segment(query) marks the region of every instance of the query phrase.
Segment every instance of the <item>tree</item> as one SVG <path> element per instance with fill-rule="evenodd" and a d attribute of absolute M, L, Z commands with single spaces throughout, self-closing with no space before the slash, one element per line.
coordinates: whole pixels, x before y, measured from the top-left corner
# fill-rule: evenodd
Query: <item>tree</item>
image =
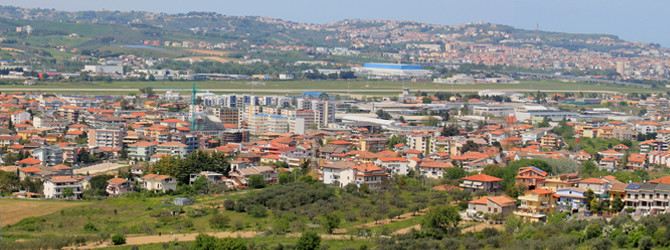
<path fill-rule="evenodd" d="M 235 201 L 231 199 L 228 199 L 224 201 L 223 205 L 226 210 L 231 210 L 231 211 L 235 209 Z"/>
<path fill-rule="evenodd" d="M 472 151 L 478 151 L 479 147 L 480 146 L 471 140 L 468 140 L 465 145 L 463 145 L 461 149 L 461 153 L 464 153 Z"/>
<path fill-rule="evenodd" d="M 332 214 L 328 214 L 324 215 L 325 219 L 324 223 L 326 230 L 329 234 L 332 234 L 333 230 L 339 226 L 341 220 L 339 216 Z"/>
<path fill-rule="evenodd" d="M 255 205 L 248 209 L 247 213 L 252 216 L 258 218 L 266 217 L 267 215 L 267 210 L 264 206 L 260 205 Z"/>
<path fill-rule="evenodd" d="M 432 102 L 432 98 L 428 97 L 423 97 L 422 99 L 422 103 L 427 104 L 433 103 Z"/>
<path fill-rule="evenodd" d="M 612 203 L 612 212 L 616 212 L 617 213 L 619 212 L 624 208 L 624 204 L 621 198 L 619 197 L 617 197 Z"/>
<path fill-rule="evenodd" d="M 597 199 L 596 200 L 595 198 L 590 201 L 589 206 L 590 210 L 594 213 L 598 213 L 596 212 L 600 211 L 600 205 Z"/>
<path fill-rule="evenodd" d="M 550 126 L 548 118 L 545 116 L 541 122 L 537 124 L 537 127 L 540 128 L 544 127 L 548 127 Z"/>
<path fill-rule="evenodd" d="M 63 198 L 69 198 L 73 196 L 74 196 L 74 192 L 72 187 L 68 187 L 63 189 L 62 194 Z"/>
<path fill-rule="evenodd" d="M 585 235 L 587 239 L 589 239 L 596 238 L 600 236 L 602 232 L 601 226 L 597 224 L 590 224 L 586 227 L 585 231 Z"/>
<path fill-rule="evenodd" d="M 581 177 L 591 177 L 595 171 L 596 172 L 598 169 L 598 168 L 593 162 L 589 161 L 586 161 L 582 163 L 582 166 L 579 172 Z"/>
<path fill-rule="evenodd" d="M 453 180 L 457 180 L 466 176 L 466 172 L 463 168 L 457 167 L 453 167 L 451 168 L 446 168 L 444 172 L 444 178 L 447 179 Z"/>
<path fill-rule="evenodd" d="M 210 185 L 209 181 L 206 176 L 203 175 L 199 177 L 193 182 L 192 188 L 196 193 L 207 194 L 210 192 Z"/>
<path fill-rule="evenodd" d="M 115 245 L 122 245 L 126 243 L 126 239 L 124 235 L 122 234 L 114 234 L 111 239 L 114 246 Z"/>
<path fill-rule="evenodd" d="M 381 109 L 378 109 L 376 113 L 379 118 L 382 119 L 387 120 L 391 120 L 392 118 L 391 114 Z"/>
<path fill-rule="evenodd" d="M 264 188 L 266 185 L 264 178 L 262 175 L 253 175 L 249 177 L 248 181 L 248 185 L 253 188 Z"/>
<path fill-rule="evenodd" d="M 278 179 L 279 184 L 286 184 L 292 182 L 294 178 L 291 176 L 292 174 L 288 172 L 283 172 L 279 174 Z"/>
<path fill-rule="evenodd" d="M 457 207 L 453 206 L 443 207 L 445 206 L 440 206 L 433 209 L 431 209 L 425 216 L 421 223 L 422 229 L 431 230 L 439 235 L 444 234 L 454 235 L 454 234 L 458 233 L 458 225 L 461 219 Z"/>
<path fill-rule="evenodd" d="M 228 226 L 230 219 L 229 217 L 224 215 L 220 213 L 216 213 L 212 215 L 209 221 L 210 226 L 215 229 L 222 229 Z"/>
<path fill-rule="evenodd" d="M 422 121 L 423 125 L 428 126 L 433 126 L 433 127 L 438 125 L 439 121 L 436 117 L 432 116 L 427 116 L 429 117 L 425 117 Z"/>
<path fill-rule="evenodd" d="M 217 239 L 216 237 L 204 234 L 199 234 L 196 239 L 191 248 L 191 249 L 200 250 L 246 250 L 248 249 L 245 243 L 242 239 L 232 238 L 225 238 Z"/>
<path fill-rule="evenodd" d="M 314 232 L 306 232 L 302 234 L 302 235 L 299 239 L 296 245 L 296 249 L 299 250 L 312 250 L 319 249 L 320 247 L 321 237 L 317 234 Z"/>
<path fill-rule="evenodd" d="M 141 88 L 139 89 L 141 93 L 142 93 L 147 96 L 150 97 L 155 95 L 155 92 L 154 92 L 152 87 L 144 87 L 146 88 Z"/>

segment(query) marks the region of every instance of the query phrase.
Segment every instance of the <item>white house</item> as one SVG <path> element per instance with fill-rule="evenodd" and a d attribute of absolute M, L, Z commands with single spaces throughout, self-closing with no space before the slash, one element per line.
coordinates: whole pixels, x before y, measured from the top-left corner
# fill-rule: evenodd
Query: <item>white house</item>
<path fill-rule="evenodd" d="M 407 175 L 409 172 L 409 162 L 406 158 L 400 157 L 379 157 L 375 162 L 376 165 L 380 166 L 388 171 L 392 174 Z"/>
<path fill-rule="evenodd" d="M 43 191 L 45 198 L 50 199 L 61 199 L 65 198 L 70 199 L 79 199 L 82 197 L 83 187 L 82 180 L 68 176 L 55 176 L 46 180 L 43 184 Z M 63 197 L 63 193 L 66 188 L 71 188 L 73 195 L 68 197 Z"/>
<path fill-rule="evenodd" d="M 177 190 L 177 182 L 175 178 L 167 175 L 148 174 L 143 177 L 143 186 L 146 190 L 153 191 L 157 191 L 166 192 L 170 190 Z"/>

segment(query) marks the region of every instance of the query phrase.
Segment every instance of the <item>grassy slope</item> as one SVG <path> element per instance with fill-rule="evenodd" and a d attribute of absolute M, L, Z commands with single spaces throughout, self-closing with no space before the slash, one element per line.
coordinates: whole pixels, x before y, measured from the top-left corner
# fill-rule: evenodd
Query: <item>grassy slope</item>
<path fill-rule="evenodd" d="M 34 200 L 12 199 L 2 199 L 0 202 L 0 218 L 2 222 L 2 226 L 19 222 L 22 219 L 33 216 L 42 216 L 57 212 L 63 209 L 70 209 L 76 207 L 83 206 L 92 203 L 77 201 L 52 201 Z"/>

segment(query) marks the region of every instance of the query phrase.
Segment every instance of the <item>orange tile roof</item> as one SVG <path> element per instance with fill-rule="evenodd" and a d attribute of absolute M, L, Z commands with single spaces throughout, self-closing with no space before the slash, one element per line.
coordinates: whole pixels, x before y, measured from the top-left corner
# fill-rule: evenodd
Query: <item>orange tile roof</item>
<path fill-rule="evenodd" d="M 466 180 L 484 182 L 491 182 L 502 181 L 502 179 L 484 174 L 479 174 L 475 175 L 462 178 L 460 179 Z"/>
<path fill-rule="evenodd" d="M 604 184 L 608 182 L 606 181 L 601 179 L 595 178 L 588 178 L 581 181 L 580 182 L 580 183 L 597 184 Z"/>
<path fill-rule="evenodd" d="M 28 158 L 26 158 L 16 163 L 21 164 L 26 164 L 30 165 L 33 164 L 37 164 L 41 163 L 41 161 L 37 159 L 30 157 Z"/>

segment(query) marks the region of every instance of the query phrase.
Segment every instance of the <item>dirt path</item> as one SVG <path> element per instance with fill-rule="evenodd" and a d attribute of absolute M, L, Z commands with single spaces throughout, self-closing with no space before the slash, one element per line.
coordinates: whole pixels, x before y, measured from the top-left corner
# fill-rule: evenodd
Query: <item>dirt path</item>
<path fill-rule="evenodd" d="M 416 230 L 420 230 L 421 229 L 421 225 L 419 224 L 408 227 L 400 229 L 392 233 L 392 235 L 406 234 L 410 232 L 414 229 Z"/>
<path fill-rule="evenodd" d="M 481 231 L 486 228 L 493 228 L 499 230 L 504 230 L 504 225 L 500 224 L 489 224 L 485 222 L 481 223 L 479 223 L 475 225 L 469 227 L 462 230 L 461 231 L 462 233 L 473 232 L 477 232 Z M 464 226 L 465 224 L 466 223 L 462 221 L 460 224 L 460 226 Z"/>
<path fill-rule="evenodd" d="M 407 213 L 403 214 L 398 217 L 393 219 L 394 220 L 388 219 L 386 219 L 380 220 L 376 222 L 374 221 L 359 225 L 353 226 L 349 228 L 346 228 L 336 229 L 332 232 L 335 234 L 342 234 L 346 233 L 350 229 L 365 228 L 378 226 L 409 219 L 425 214 L 425 213 L 429 210 L 425 209 L 419 212 L 417 212 L 415 216 L 414 213 Z"/>
<path fill-rule="evenodd" d="M 123 246 L 141 245 L 157 243 L 164 243 L 177 241 L 181 242 L 188 241 L 195 241 L 196 237 L 201 233 L 190 233 L 188 234 L 160 235 L 128 236 L 126 239 L 126 244 Z M 204 233 L 219 238 L 231 237 L 232 238 L 247 238 L 262 237 L 263 232 L 249 231 L 240 231 L 236 232 L 212 232 Z M 102 243 L 96 242 L 87 244 L 86 246 L 71 247 L 65 249 L 91 249 L 102 248 L 111 246 L 111 242 L 107 241 Z M 352 238 L 357 239 L 365 239 L 361 237 L 346 235 L 341 235 L 321 234 L 321 239 L 347 240 Z M 301 237 L 302 233 L 292 233 L 281 236 L 270 236 L 275 237 L 298 238 Z"/>

